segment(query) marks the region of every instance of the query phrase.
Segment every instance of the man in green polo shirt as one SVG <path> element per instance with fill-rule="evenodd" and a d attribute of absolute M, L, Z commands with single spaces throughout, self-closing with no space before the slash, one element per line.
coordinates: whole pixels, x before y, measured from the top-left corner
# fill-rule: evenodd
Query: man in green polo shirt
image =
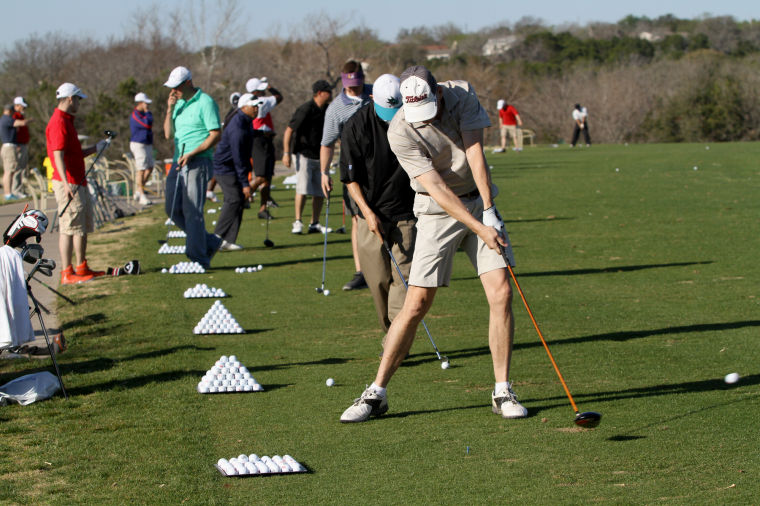
<path fill-rule="evenodd" d="M 213 170 L 213 148 L 221 138 L 221 126 L 217 105 L 211 97 L 193 85 L 191 72 L 181 65 L 173 70 L 164 85 L 171 89 L 164 125 L 164 131 L 167 141 L 173 137 L 175 147 L 173 165 L 166 182 L 166 212 L 178 227 L 186 232 L 186 254 L 188 258 L 208 268 L 211 259 L 222 243 L 222 238 L 206 231 L 203 209 L 207 184 Z"/>

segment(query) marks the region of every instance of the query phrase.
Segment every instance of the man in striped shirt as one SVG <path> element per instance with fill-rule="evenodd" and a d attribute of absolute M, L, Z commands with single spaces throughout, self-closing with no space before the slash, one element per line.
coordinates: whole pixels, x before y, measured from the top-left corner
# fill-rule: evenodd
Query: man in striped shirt
<path fill-rule="evenodd" d="M 341 76 L 343 90 L 337 98 L 332 101 L 326 112 L 320 151 L 320 168 L 322 175 L 322 188 L 328 199 L 332 188 L 332 180 L 329 173 L 329 169 L 334 153 L 334 144 L 340 137 L 345 124 L 360 108 L 369 103 L 372 86 L 364 83 L 364 74 L 360 63 L 351 59 L 343 65 Z M 343 196 L 346 207 L 350 210 L 352 217 L 352 246 L 356 272 L 351 280 L 343 286 L 344 290 L 368 288 L 361 270 L 359 261 L 357 241 L 357 221 L 358 209 L 348 195 L 345 186 Z"/>

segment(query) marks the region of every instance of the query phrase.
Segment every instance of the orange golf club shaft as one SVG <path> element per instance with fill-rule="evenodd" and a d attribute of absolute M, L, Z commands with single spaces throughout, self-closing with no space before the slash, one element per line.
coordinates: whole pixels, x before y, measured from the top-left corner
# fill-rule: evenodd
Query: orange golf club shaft
<path fill-rule="evenodd" d="M 533 324 L 547 353 L 560 381 L 575 412 L 578 413 L 578 409 L 558 367 L 553 357 L 538 325 L 534 317 L 526 299 L 513 271 L 508 261 L 507 264 L 507 268 L 511 277 L 515 284 Z"/>

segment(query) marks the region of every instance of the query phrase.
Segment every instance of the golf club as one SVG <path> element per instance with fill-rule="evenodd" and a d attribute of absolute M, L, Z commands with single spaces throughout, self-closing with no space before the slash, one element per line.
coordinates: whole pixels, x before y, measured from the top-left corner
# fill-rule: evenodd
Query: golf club
<path fill-rule="evenodd" d="M 499 245 L 500 251 L 504 259 L 510 275 L 515 284 L 532 322 L 555 370 L 575 413 L 574 423 L 579 426 L 585 428 L 592 428 L 598 426 L 601 420 L 602 415 L 597 412 L 586 412 L 580 413 L 575 403 L 567 385 L 552 355 L 540 329 L 536 321 L 515 275 L 510 262 L 506 251 L 504 247 Z"/>
<path fill-rule="evenodd" d="M 323 263 L 322 276 L 321 287 L 318 287 L 315 289 L 317 293 L 324 293 L 325 289 L 326 263 L 327 239 L 328 222 L 329 216 L 329 208 L 330 198 L 328 193 L 326 200 L 325 223 L 324 237 L 323 258 Z"/>
<path fill-rule="evenodd" d="M 170 218 L 171 224 L 175 224 L 173 218 L 177 193 L 177 191 L 179 184 L 179 178 L 181 174 L 178 174 L 175 182 L 175 186 L 173 194 L 172 203 L 170 210 Z M 178 161 L 184 155 L 185 145 L 184 142 L 181 147 L 180 156 L 179 154 Z"/>
<path fill-rule="evenodd" d="M 90 166 L 86 172 L 84 176 L 84 180 L 79 184 L 86 182 L 88 175 L 92 170 L 102 154 L 110 145 L 112 140 L 117 136 L 117 132 L 109 130 L 105 130 L 104 133 L 107 137 L 105 141 L 106 144 L 103 147 L 96 155 Z M 63 215 L 72 201 L 72 197 L 70 195 L 66 204 L 59 214 L 59 217 Z"/>
<path fill-rule="evenodd" d="M 274 247 L 274 243 L 269 238 L 269 223 L 271 219 L 271 217 L 267 212 L 266 227 L 266 237 L 264 241 L 265 248 L 266 247 Z"/>
<path fill-rule="evenodd" d="M 342 226 L 335 230 L 336 233 L 344 234 L 346 233 L 345 222 L 345 202 L 342 202 Z"/>
<path fill-rule="evenodd" d="M 434 349 L 436 354 L 439 361 L 442 361 L 442 368 L 448 368 L 450 365 L 443 366 L 446 364 L 450 364 L 448 357 L 441 355 L 423 318 L 422 323 L 423 327 Z M 392 252 L 384 239 L 383 244 L 390 257 L 405 288 L 408 292 L 408 285 Z"/>

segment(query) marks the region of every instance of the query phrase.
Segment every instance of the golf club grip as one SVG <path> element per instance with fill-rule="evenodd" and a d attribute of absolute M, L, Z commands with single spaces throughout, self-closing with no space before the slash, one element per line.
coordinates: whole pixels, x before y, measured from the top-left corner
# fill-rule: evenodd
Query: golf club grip
<path fill-rule="evenodd" d="M 548 346 L 530 308 L 522 290 L 508 261 L 506 261 L 506 255 L 502 246 L 499 247 L 505 259 L 506 265 L 511 277 L 514 282 L 531 320 L 548 355 L 557 375 L 574 410 L 577 414 L 578 409 L 569 390 Z"/>

